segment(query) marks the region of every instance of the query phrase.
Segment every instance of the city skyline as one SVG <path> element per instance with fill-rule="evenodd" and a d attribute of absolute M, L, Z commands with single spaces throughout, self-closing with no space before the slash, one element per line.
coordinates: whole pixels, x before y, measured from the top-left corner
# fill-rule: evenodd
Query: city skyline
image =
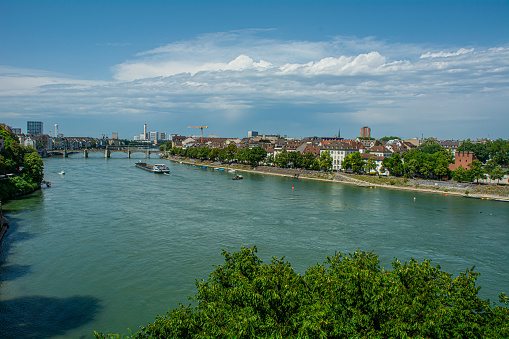
<path fill-rule="evenodd" d="M 47 129 L 57 124 L 65 135 L 98 137 L 118 132 L 121 139 L 131 139 L 146 122 L 151 130 L 184 135 L 189 134 L 187 126 L 208 125 L 210 134 L 241 137 L 252 130 L 298 138 L 308 136 L 334 136 L 340 128 L 343 138 L 356 138 L 362 126 L 370 126 L 374 138 L 392 135 L 408 138 L 424 135 L 443 139 L 508 138 L 509 56 L 509 3 L 496 1 L 390 1 L 381 3 L 376 1 L 338 2 L 327 1 L 265 2 L 192 1 L 188 3 L 153 1 L 144 5 L 136 1 L 74 2 L 64 5 L 58 1 L 10 1 L 4 1 L 1 16 L 2 58 L 0 62 L 0 120 L 14 127 L 25 127 L 27 121 L 42 121 Z"/>

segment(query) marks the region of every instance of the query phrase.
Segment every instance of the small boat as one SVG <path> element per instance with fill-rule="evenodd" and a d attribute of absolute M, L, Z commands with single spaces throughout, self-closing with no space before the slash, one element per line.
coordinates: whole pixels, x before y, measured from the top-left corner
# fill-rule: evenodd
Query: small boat
<path fill-rule="evenodd" d="M 236 176 L 231 179 L 234 180 L 239 180 L 243 179 L 243 176 L 241 175 L 236 175 Z"/>
<path fill-rule="evenodd" d="M 206 166 L 201 166 L 201 168 L 206 169 L 208 167 Z"/>
<path fill-rule="evenodd" d="M 155 173 L 161 173 L 168 174 L 170 173 L 170 169 L 163 164 L 153 164 L 155 165 L 148 164 L 144 162 L 139 162 L 135 164 L 136 167 Z"/>
<path fill-rule="evenodd" d="M 236 170 L 232 169 L 231 169 L 227 172 L 232 173 L 236 173 Z"/>
<path fill-rule="evenodd" d="M 376 185 L 374 184 L 358 184 L 355 186 L 362 187 L 376 188 Z"/>
<path fill-rule="evenodd" d="M 63 175 L 67 174 L 63 171 L 62 171 L 57 174 Z"/>

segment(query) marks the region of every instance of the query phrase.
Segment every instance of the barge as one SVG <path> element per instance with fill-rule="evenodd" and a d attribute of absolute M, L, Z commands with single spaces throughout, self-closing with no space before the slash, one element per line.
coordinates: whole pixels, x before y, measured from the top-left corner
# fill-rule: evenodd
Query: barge
<path fill-rule="evenodd" d="M 158 173 L 169 174 L 170 172 L 170 170 L 166 165 L 162 164 L 156 164 L 152 165 L 144 162 L 139 162 L 134 165 L 137 167 L 154 173 Z"/>

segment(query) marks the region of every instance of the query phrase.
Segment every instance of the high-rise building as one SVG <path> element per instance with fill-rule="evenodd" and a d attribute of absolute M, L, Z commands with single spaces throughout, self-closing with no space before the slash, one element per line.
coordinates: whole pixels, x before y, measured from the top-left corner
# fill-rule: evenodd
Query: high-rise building
<path fill-rule="evenodd" d="M 118 132 L 112 132 L 112 139 L 114 139 L 114 140 L 118 139 Z"/>
<path fill-rule="evenodd" d="M 30 135 L 39 135 L 43 134 L 43 122 L 37 121 L 27 121 L 27 134 Z"/>
<path fill-rule="evenodd" d="M 360 129 L 360 137 L 365 137 L 370 138 L 370 128 L 366 126 L 365 126 Z"/>
<path fill-rule="evenodd" d="M 253 137 L 258 136 L 258 132 L 256 131 L 248 131 L 248 138 L 252 138 Z"/>

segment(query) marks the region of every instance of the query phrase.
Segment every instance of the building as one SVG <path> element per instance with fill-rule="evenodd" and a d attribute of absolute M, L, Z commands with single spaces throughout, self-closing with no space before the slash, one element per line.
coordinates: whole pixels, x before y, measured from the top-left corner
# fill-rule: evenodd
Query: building
<path fill-rule="evenodd" d="M 342 169 L 341 164 L 348 155 L 357 152 L 358 150 L 357 148 L 347 143 L 343 142 L 333 142 L 321 147 L 320 152 L 320 156 L 324 151 L 329 151 L 332 159 L 332 170 L 338 171 Z"/>
<path fill-rule="evenodd" d="M 373 147 L 369 148 L 369 153 L 380 157 L 390 157 L 392 156 L 392 152 L 384 146 L 371 146 Z"/>
<path fill-rule="evenodd" d="M 448 150 L 450 150 L 451 154 L 454 156 L 456 151 L 459 147 L 461 143 L 459 141 L 449 140 L 442 140 L 444 141 L 439 141 L 440 146 Z"/>
<path fill-rule="evenodd" d="M 258 132 L 256 131 L 248 131 L 248 138 L 252 138 L 253 137 L 258 136 Z"/>
<path fill-rule="evenodd" d="M 477 159 L 474 154 L 473 152 L 464 152 L 459 151 L 461 152 L 456 152 L 455 157 L 455 163 L 449 165 L 449 170 L 452 171 L 456 170 L 460 165 L 465 169 L 470 169 L 470 165 L 473 161 Z"/>
<path fill-rule="evenodd" d="M 360 137 L 365 137 L 369 138 L 371 137 L 370 134 L 370 128 L 366 126 L 362 127 L 361 126 L 360 133 Z"/>
<path fill-rule="evenodd" d="M 383 160 L 386 158 L 382 156 L 378 156 L 370 153 L 362 153 L 362 156 L 363 160 L 367 162 L 370 158 L 373 158 L 375 165 L 376 166 L 374 170 L 376 174 L 383 175 L 387 176 L 389 173 L 383 165 Z"/>
<path fill-rule="evenodd" d="M 23 134 L 22 133 L 22 132 L 21 128 L 12 128 L 12 132 L 17 135 Z"/>
<path fill-rule="evenodd" d="M 37 121 L 27 121 L 27 134 L 30 135 L 39 135 L 43 134 L 43 122 Z"/>
<path fill-rule="evenodd" d="M 112 132 L 112 139 L 115 139 L 113 140 L 118 139 L 119 139 L 118 134 L 118 132 Z"/>

